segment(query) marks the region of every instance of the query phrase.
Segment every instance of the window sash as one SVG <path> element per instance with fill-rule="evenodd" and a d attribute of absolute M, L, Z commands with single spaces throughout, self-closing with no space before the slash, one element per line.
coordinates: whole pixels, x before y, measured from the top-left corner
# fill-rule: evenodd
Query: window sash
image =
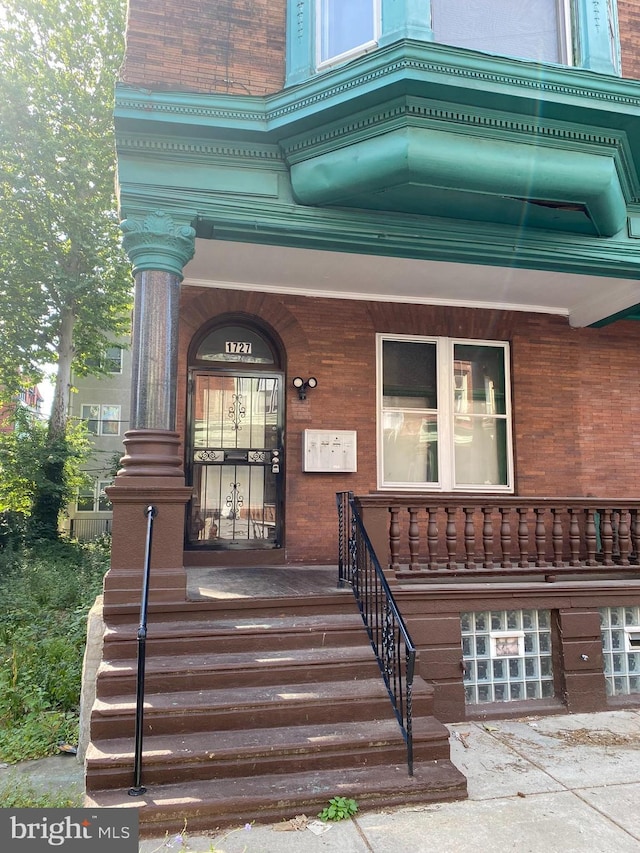
<path fill-rule="evenodd" d="M 569 65 L 573 64 L 571 36 L 572 30 L 570 0 L 493 0 L 490 4 L 483 0 L 431 0 L 432 22 L 434 41 L 492 54 L 511 56 L 521 59 Z"/>
<path fill-rule="evenodd" d="M 81 419 L 86 422 L 88 432 L 93 435 L 112 436 L 120 436 L 121 407 L 118 405 L 106 404 L 102 405 L 98 404 L 83 404 L 81 408 Z"/>
<path fill-rule="evenodd" d="M 513 492 L 513 471 L 509 363 L 509 347 L 506 342 L 388 335 L 377 335 L 378 405 L 379 420 L 378 441 L 379 488 L 455 491 Z M 411 369 L 412 353 L 404 344 L 420 344 L 434 349 L 437 392 L 432 377 L 427 380 L 422 395 Z M 399 361 L 392 370 L 385 362 L 385 355 Z M 409 366 L 404 379 L 399 371 L 403 360 Z M 424 370 L 429 361 L 423 359 L 419 370 Z"/>
<path fill-rule="evenodd" d="M 359 54 L 368 48 L 376 45 L 380 32 L 380 0 L 317 0 L 316 35 L 317 66 L 321 67 L 338 62 Z"/>
<path fill-rule="evenodd" d="M 123 370 L 123 348 L 119 346 L 113 346 L 106 349 L 104 359 L 104 363 L 106 372 L 114 374 L 121 374 Z"/>

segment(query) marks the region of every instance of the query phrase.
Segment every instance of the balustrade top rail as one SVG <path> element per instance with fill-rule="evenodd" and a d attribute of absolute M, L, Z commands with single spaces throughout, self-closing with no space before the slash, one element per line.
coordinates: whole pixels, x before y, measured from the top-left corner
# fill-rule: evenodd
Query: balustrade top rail
<path fill-rule="evenodd" d="M 388 517 L 388 556 L 390 569 L 398 573 L 407 572 L 445 573 L 449 575 L 523 574 L 540 573 L 549 579 L 557 573 L 592 573 L 605 570 L 640 573 L 640 498 L 529 497 L 500 495 L 398 494 L 364 495 L 357 498 L 366 527 L 381 525 L 381 510 Z"/>

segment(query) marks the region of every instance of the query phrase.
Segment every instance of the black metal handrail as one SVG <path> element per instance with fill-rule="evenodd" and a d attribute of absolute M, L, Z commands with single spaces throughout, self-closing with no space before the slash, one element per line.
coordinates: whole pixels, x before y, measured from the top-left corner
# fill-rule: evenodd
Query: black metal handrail
<path fill-rule="evenodd" d="M 152 545 L 153 521 L 158 512 L 155 506 L 146 506 L 147 525 L 143 579 L 140 614 L 140 621 L 137 633 L 138 648 L 135 731 L 134 762 L 134 780 L 133 785 L 128 792 L 130 796 L 140 796 L 146 792 L 146 788 L 141 785 L 143 732 L 144 700 L 147 623 L 151 551 Z"/>
<path fill-rule="evenodd" d="M 416 656 L 416 650 L 365 529 L 351 492 L 341 492 L 336 495 L 339 523 L 339 553 L 338 558 L 339 586 L 351 585 L 397 719 L 406 744 L 409 776 L 413 776 L 413 741 L 412 696 Z"/>

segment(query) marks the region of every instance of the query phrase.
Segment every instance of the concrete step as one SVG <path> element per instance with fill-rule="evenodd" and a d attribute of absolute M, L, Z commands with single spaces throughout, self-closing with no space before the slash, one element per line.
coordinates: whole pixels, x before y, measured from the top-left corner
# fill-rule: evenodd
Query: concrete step
<path fill-rule="evenodd" d="M 273 822 L 303 813 L 314 817 L 336 794 L 354 798 L 362 811 L 409 804 L 413 802 L 426 804 L 466 798 L 466 779 L 447 759 L 415 763 L 413 777 L 408 776 L 406 764 L 385 764 L 352 768 L 320 769 L 311 766 L 302 772 L 239 777 L 150 786 L 143 796 L 131 797 L 125 789 L 92 791 L 86 798 L 86 807 L 120 807 L 140 809 L 141 835 L 149 837 L 159 837 L 185 822 L 190 832 L 243 824 L 250 822 Z"/>
<path fill-rule="evenodd" d="M 359 613 L 350 612 L 342 614 L 308 614 L 291 617 L 273 615 L 248 617 L 242 614 L 234 616 L 206 613 L 185 621 L 154 618 L 149 620 L 146 641 L 148 654 L 172 654 L 189 653 L 195 649 L 199 652 L 239 652 L 270 648 L 306 648 L 320 644 L 335 647 L 362 644 L 366 633 Z M 106 659 L 134 657 L 136 653 L 138 622 L 124 622 L 109 626 L 104 637 Z"/>
<path fill-rule="evenodd" d="M 254 597 L 185 601 L 150 602 L 148 609 L 149 621 L 154 620 L 157 616 L 160 620 L 169 621 L 177 620 L 182 622 L 201 618 L 202 614 L 210 614 L 214 616 L 234 615 L 249 617 L 281 617 L 307 615 L 335 614 L 340 613 L 353 614 L 356 607 L 352 590 L 346 587 L 325 595 L 302 595 L 267 598 Z M 104 618 L 111 626 L 120 622 L 133 623 L 139 620 L 140 602 L 138 593 L 133 598 L 130 590 L 124 589 L 120 601 L 113 602 L 118 594 L 114 593 L 109 597 L 113 600 L 104 606 Z M 142 585 L 138 580 L 138 591 Z"/>
<path fill-rule="evenodd" d="M 242 652 L 215 654 L 162 655 L 148 654 L 145 666 L 145 695 L 155 693 L 229 688 L 234 687 L 314 682 L 337 680 L 343 681 L 363 677 L 376 678 L 379 674 L 378 665 L 370 645 L 364 646 L 349 646 L 341 648 L 338 656 L 334 647 L 271 650 L 266 648 L 257 652 Z M 136 692 L 137 659 L 103 661 L 98 674 L 97 696 L 104 697 Z"/>
<path fill-rule="evenodd" d="M 390 701 L 382 678 L 373 678 L 319 683 L 267 684 L 260 686 L 145 694 L 144 713 L 145 732 L 156 734 L 179 734 L 212 730 L 219 731 L 248 728 L 259 728 L 307 723 L 316 724 L 354 720 L 386 719 L 390 712 Z M 134 694 L 121 696 L 109 696 L 96 698 L 91 717 L 91 734 L 94 742 L 109 738 L 133 736 L 136 701 Z M 414 716 L 421 716 L 421 691 L 414 691 L 413 704 Z M 430 706 L 431 692 L 427 691 L 422 698 L 423 705 Z"/>
<path fill-rule="evenodd" d="M 401 765 L 406 763 L 406 745 L 397 721 L 392 717 L 382 720 L 359 721 L 218 732 L 203 732 L 180 735 L 154 735 L 143 738 L 142 777 L 146 786 L 195 780 L 231 778 L 253 775 L 304 771 L 310 767 L 317 769 L 346 768 L 396 763 Z M 88 790 L 131 786 L 133 778 L 134 742 L 132 738 L 122 738 L 90 745 L 86 758 L 86 784 Z M 442 760 L 449 757 L 448 730 L 433 718 L 419 718 L 414 725 L 414 753 L 416 761 Z"/>

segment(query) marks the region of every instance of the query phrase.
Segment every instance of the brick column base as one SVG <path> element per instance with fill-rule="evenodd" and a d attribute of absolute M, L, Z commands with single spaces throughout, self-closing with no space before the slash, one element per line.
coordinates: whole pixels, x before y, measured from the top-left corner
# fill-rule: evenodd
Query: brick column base
<path fill-rule="evenodd" d="M 113 606 L 131 605 L 134 609 L 140 606 L 145 556 L 147 525 L 146 507 L 154 506 L 157 510 L 153 525 L 149 603 L 173 603 L 186 601 L 186 574 L 183 562 L 185 507 L 191 495 L 191 488 L 185 486 L 181 458 L 179 454 L 180 442 L 178 433 L 158 430 L 135 430 L 127 433 L 124 441 L 126 452 L 114 484 L 106 491 L 113 505 L 113 520 L 111 566 L 105 578 L 104 589 L 105 613 Z"/>

